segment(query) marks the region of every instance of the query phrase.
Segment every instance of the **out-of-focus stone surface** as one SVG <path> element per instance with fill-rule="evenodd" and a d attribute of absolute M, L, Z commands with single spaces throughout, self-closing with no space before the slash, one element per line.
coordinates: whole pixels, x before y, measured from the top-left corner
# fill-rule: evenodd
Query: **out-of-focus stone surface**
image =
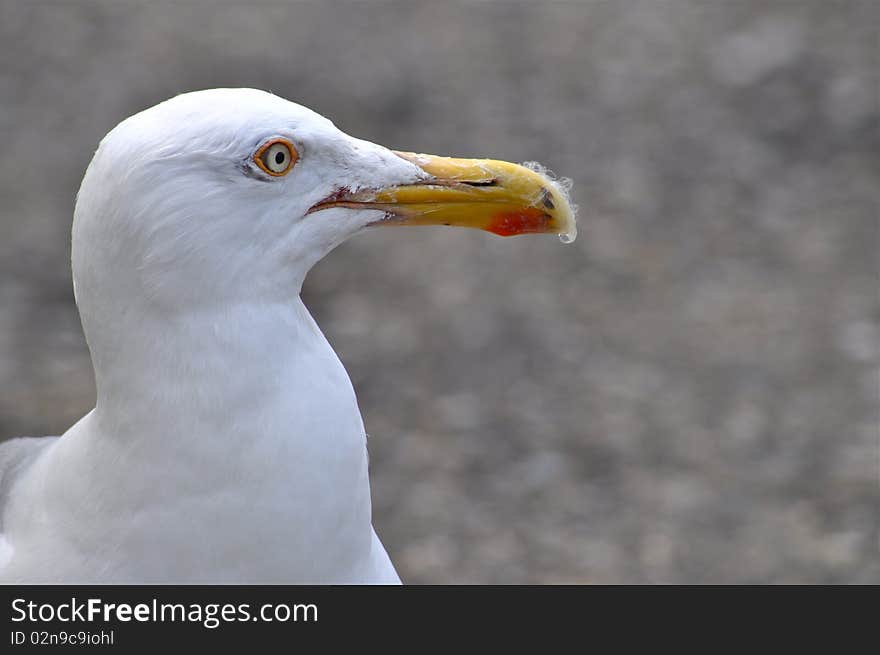
<path fill-rule="evenodd" d="M 562 247 L 553 237 L 508 239 L 449 229 L 379 230 L 347 243 L 313 270 L 303 294 L 354 379 L 370 437 L 375 523 L 406 582 L 878 582 L 880 347 L 877 256 L 880 195 L 880 112 L 878 106 L 880 2 L 862 1 L 424 2 L 120 3 L 101 0 L 71 3 L 0 2 L 0 437 L 61 432 L 93 405 L 93 380 L 69 285 L 69 226 L 78 182 L 100 137 L 122 118 L 181 91 L 218 86 L 257 86 L 312 106 L 352 134 L 401 149 L 541 162 L 574 179 L 574 198 L 580 205 L 580 239 Z"/>

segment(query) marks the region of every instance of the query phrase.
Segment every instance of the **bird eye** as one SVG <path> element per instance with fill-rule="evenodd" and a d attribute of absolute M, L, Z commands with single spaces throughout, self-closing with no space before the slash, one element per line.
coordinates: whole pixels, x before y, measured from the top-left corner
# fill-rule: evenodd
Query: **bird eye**
<path fill-rule="evenodd" d="M 273 176 L 281 176 L 287 174 L 297 159 L 297 153 L 295 148 L 289 141 L 282 139 L 275 139 L 261 146 L 254 156 L 255 163 L 265 172 Z"/>

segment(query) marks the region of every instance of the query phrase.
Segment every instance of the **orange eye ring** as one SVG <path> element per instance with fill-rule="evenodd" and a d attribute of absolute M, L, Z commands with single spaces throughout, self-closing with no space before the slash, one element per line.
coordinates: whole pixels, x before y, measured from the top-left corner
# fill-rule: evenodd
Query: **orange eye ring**
<path fill-rule="evenodd" d="M 253 156 L 254 163 L 264 172 L 273 177 L 280 177 L 285 175 L 291 170 L 298 159 L 298 153 L 294 146 L 289 140 L 282 138 L 275 138 L 262 145 Z"/>

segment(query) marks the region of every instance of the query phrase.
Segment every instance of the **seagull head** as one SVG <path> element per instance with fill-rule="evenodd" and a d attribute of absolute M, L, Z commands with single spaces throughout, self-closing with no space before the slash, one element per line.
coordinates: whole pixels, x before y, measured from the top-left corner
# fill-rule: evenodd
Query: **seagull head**
<path fill-rule="evenodd" d="M 75 288 L 81 311 L 100 297 L 111 303 L 137 297 L 164 311 L 255 299 L 283 300 L 298 292 L 310 267 L 350 236 L 372 226 L 411 225 L 445 225 L 478 228 L 504 236 L 532 233 L 556 233 L 569 240 L 575 236 L 574 210 L 562 185 L 538 170 L 501 161 L 441 157 L 395 151 L 345 134 L 320 114 L 270 93 L 249 89 L 216 89 L 182 94 L 124 120 L 102 140 L 85 175 L 76 203 L 72 248 Z"/>

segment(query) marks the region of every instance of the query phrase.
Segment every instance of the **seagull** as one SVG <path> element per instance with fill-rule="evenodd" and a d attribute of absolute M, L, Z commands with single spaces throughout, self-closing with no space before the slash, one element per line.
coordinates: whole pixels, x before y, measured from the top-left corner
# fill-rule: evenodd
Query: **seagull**
<path fill-rule="evenodd" d="M 72 266 L 74 293 L 94 369 L 97 405 L 60 437 L 16 438 L 0 444 L 0 583 L 177 583 L 400 584 L 400 579 L 372 524 L 366 434 L 351 381 L 337 356 L 299 297 L 304 278 L 313 265 L 346 239 L 369 228 L 406 225 L 444 225 L 478 228 L 503 236 L 550 232 L 569 242 L 576 236 L 575 213 L 565 185 L 540 168 L 484 159 L 459 159 L 396 151 L 344 134 L 327 118 L 276 95 L 253 89 L 213 89 L 181 94 L 123 120 L 101 140 L 78 191 L 72 229 Z"/>

